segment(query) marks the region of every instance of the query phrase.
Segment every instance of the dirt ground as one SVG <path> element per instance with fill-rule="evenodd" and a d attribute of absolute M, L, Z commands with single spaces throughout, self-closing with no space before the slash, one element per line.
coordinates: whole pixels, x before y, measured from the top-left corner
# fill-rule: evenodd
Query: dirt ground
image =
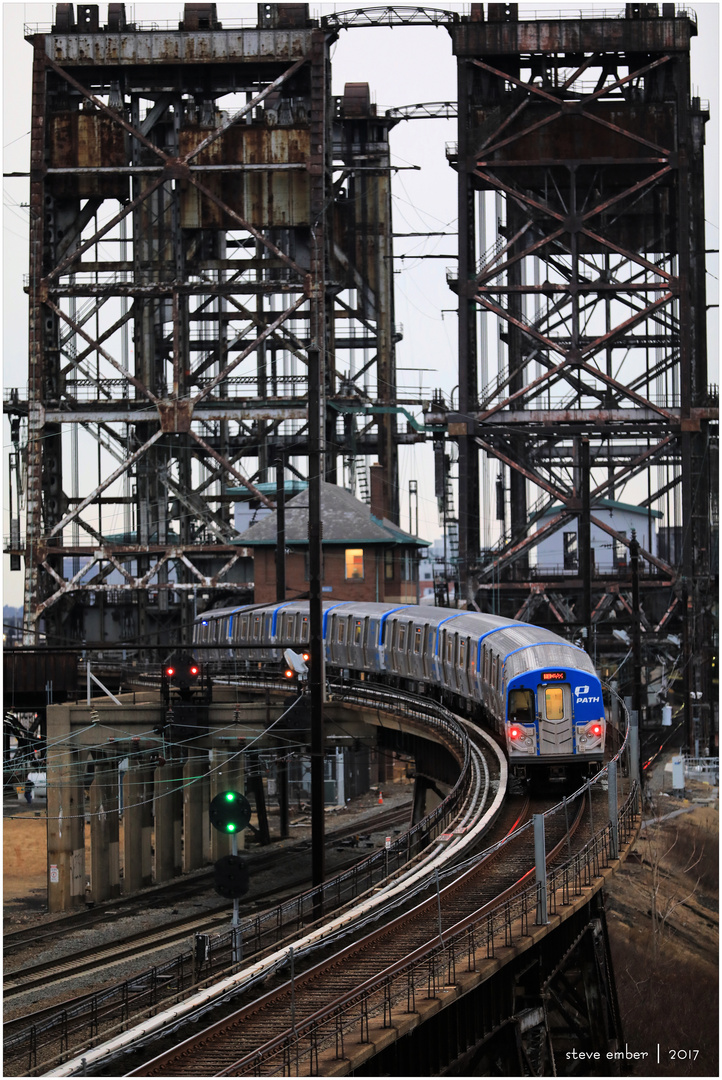
<path fill-rule="evenodd" d="M 643 829 L 634 850 L 605 893 L 609 933 L 624 1039 L 630 1051 L 649 1055 L 627 1064 L 625 1075 L 719 1077 L 719 818 L 718 801 L 705 806 L 659 794 L 653 797 Z M 710 788 L 692 783 L 687 793 L 700 800 L 710 796 Z"/>
<path fill-rule="evenodd" d="M 10 916 L 36 914 L 45 910 L 46 902 L 47 845 L 45 811 L 45 803 L 23 804 L 6 800 L 4 808 L 3 831 L 3 901 L 6 926 Z"/>

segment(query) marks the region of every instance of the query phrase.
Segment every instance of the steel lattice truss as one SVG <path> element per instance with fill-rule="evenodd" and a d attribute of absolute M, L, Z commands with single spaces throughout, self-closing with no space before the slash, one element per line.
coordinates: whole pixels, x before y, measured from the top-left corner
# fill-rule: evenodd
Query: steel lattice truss
<path fill-rule="evenodd" d="M 388 513 L 394 517 L 396 441 L 388 132 L 396 121 L 373 118 L 368 101 L 333 104 L 330 91 L 329 33 L 304 20 L 294 28 L 279 28 L 276 12 L 256 31 L 201 25 L 214 5 L 189 6 L 177 32 L 124 24 L 102 27 L 74 25 L 71 5 L 59 5 L 52 33 L 34 34 L 33 121 L 31 176 L 30 354 L 27 402 L 14 395 L 8 411 L 27 422 L 25 548 L 25 599 L 26 641 L 34 639 L 41 616 L 55 641 L 77 639 L 160 641 L 188 634 L 194 604 L 247 585 L 232 519 L 233 489 L 241 487 L 267 508 L 274 503 L 257 485 L 275 478 L 269 471 L 280 456 L 291 474 L 305 479 L 308 447 L 307 348 L 314 342 L 322 351 L 327 478 L 333 479 L 342 454 L 353 482 L 358 457 L 374 455 L 387 469 Z M 116 627 L 90 626 L 89 608 L 113 604 Z M 362 238 L 355 213 L 369 228 Z"/>
<path fill-rule="evenodd" d="M 473 374 L 467 375 L 465 413 L 448 421 L 471 424 L 474 444 L 512 469 L 512 530 L 499 545 L 496 557 L 478 574 L 482 583 L 515 564 L 518 573 L 530 548 L 578 515 L 580 508 L 580 440 L 588 440 L 591 472 L 590 499 L 622 499 L 657 509 L 669 509 L 669 494 L 683 484 L 683 435 L 700 432 L 718 412 L 706 385 L 703 290 L 701 167 L 703 110 L 687 103 L 688 58 L 679 39 L 673 50 L 624 52 L 617 46 L 592 50 L 596 24 L 589 22 L 589 48 L 562 52 L 565 32 L 584 40 L 584 25 L 560 24 L 556 46 L 546 41 L 544 52 L 510 47 L 492 61 L 476 56 L 457 39 L 467 74 L 468 100 L 459 106 L 465 142 L 452 157 L 471 188 L 497 194 L 505 215 L 495 244 L 478 258 L 471 252 L 466 281 L 451 282 L 462 296 L 496 318 L 506 348 L 495 377 L 477 388 Z M 643 557 L 668 581 L 676 576 L 675 566 L 643 549 Z M 630 542 L 593 513 L 591 520 L 619 545 Z M 542 30 L 535 23 L 522 24 L 526 43 Z M 466 558 L 473 559 L 472 525 Z M 687 21 L 674 20 L 678 29 L 689 30 Z M 541 531 L 534 526 L 546 514 Z"/>

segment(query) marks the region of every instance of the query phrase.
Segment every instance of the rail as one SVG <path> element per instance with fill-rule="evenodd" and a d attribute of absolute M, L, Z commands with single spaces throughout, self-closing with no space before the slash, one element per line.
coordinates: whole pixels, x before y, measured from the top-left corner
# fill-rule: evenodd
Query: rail
<path fill-rule="evenodd" d="M 107 1023 L 109 1015 L 121 1026 L 140 1014 L 152 1015 L 172 995 L 183 995 L 203 988 L 231 965 L 275 947 L 287 937 L 311 925 L 323 915 L 338 910 L 410 864 L 442 834 L 468 794 L 471 780 L 469 741 L 462 727 L 449 711 L 436 702 L 420 702 L 415 696 L 368 685 L 358 689 L 345 685 L 341 695 L 338 685 L 331 687 L 337 698 L 375 707 L 392 706 L 395 714 L 430 725 L 450 748 L 455 749 L 461 763 L 460 776 L 451 792 L 431 813 L 405 833 L 393 839 L 389 847 L 378 850 L 327 882 L 242 921 L 239 927 L 211 936 L 203 944 L 203 957 L 199 960 L 193 948 L 120 984 L 87 996 L 63 1011 L 7 1037 L 3 1044 L 5 1059 L 27 1054 L 28 1075 L 39 1070 L 37 1055 L 42 1041 L 63 1034 L 65 1047 L 69 1045 L 67 1034 L 70 1026 L 88 1025 L 88 1036 L 92 1041 L 98 1038 L 100 1016 Z M 288 692 L 288 685 L 280 682 L 272 684 Z M 268 687 L 269 680 L 254 681 Z"/>
<path fill-rule="evenodd" d="M 326 1007 L 216 1075 L 255 1075 L 268 1074 L 269 1063 L 277 1062 L 278 1070 L 274 1075 L 319 1075 L 319 1054 L 329 1050 L 339 1059 L 344 1058 L 344 1041 L 353 1034 L 354 1042 L 370 1043 L 369 1028 L 372 1017 L 383 1017 L 383 1028 L 392 1028 L 394 1015 L 414 1013 L 417 997 L 435 998 L 442 988 L 457 983 L 457 967 L 472 973 L 481 961 L 494 959 L 497 949 L 513 946 L 518 939 L 529 935 L 529 928 L 534 922 L 539 900 L 540 883 L 534 884 L 490 907 L 484 907 L 458 927 L 445 931 L 443 937 L 415 951 L 410 957 L 370 980 L 341 1000 Z M 571 905 L 615 859 L 612 824 L 610 820 L 595 834 L 582 849 L 556 869 L 549 870 L 546 883 L 550 916 L 556 914 L 560 907 Z M 640 791 L 636 781 L 619 811 L 617 822 L 619 839 L 624 845 L 632 840 L 640 810 Z"/>

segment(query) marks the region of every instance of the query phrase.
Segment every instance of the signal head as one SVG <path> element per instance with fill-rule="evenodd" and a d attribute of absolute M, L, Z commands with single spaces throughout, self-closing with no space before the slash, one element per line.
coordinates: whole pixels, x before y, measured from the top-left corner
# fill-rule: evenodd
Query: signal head
<path fill-rule="evenodd" d="M 198 679 L 200 672 L 200 667 L 190 654 L 179 653 L 174 655 L 164 668 L 164 673 L 167 679 L 180 688 L 185 689 L 193 685 Z"/>
<path fill-rule="evenodd" d="M 250 822 L 251 810 L 250 804 L 244 795 L 232 790 L 226 790 L 217 794 L 210 803 L 209 816 L 211 824 L 220 831 L 229 835 L 233 835 L 244 830 Z"/>

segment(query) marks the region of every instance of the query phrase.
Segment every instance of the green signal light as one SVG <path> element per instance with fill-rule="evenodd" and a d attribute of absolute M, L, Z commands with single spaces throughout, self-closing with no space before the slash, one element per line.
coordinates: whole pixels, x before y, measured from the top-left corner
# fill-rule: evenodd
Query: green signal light
<path fill-rule="evenodd" d="M 231 802 L 235 801 L 235 793 L 231 791 L 229 791 L 225 793 L 225 797 L 226 801 Z"/>
<path fill-rule="evenodd" d="M 236 824 L 234 823 L 228 823 L 226 826 L 226 830 L 231 833 L 235 832 L 236 830 Z"/>

